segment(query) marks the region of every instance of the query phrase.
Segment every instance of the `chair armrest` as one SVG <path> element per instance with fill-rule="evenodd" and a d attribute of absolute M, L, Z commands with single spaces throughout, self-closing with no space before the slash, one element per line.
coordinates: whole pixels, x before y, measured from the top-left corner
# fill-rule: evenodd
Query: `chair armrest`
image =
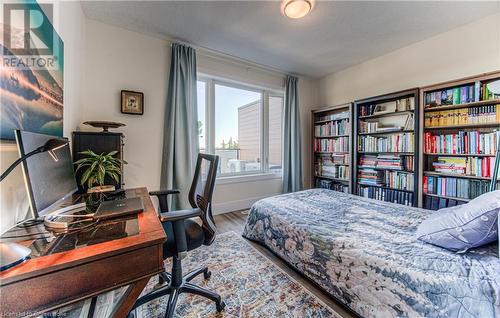
<path fill-rule="evenodd" d="M 173 222 L 188 219 L 194 217 L 201 216 L 202 211 L 198 208 L 194 208 L 196 209 L 191 209 L 181 210 L 163 213 L 160 213 L 160 218 L 161 222 Z"/>
<path fill-rule="evenodd" d="M 181 210 L 170 212 L 164 213 L 160 213 L 160 218 L 161 222 L 171 222 L 174 234 L 174 238 L 177 252 L 177 258 L 182 259 L 186 256 L 187 248 L 187 244 L 185 228 L 184 220 L 197 216 L 201 216 L 202 211 L 198 208 L 192 209 Z"/>
<path fill-rule="evenodd" d="M 172 189 L 168 190 L 161 190 L 153 191 L 149 192 L 149 195 L 152 196 L 160 196 L 164 195 L 179 194 L 180 192 L 180 190 L 176 189 Z"/>
<path fill-rule="evenodd" d="M 156 196 L 158 199 L 159 204 L 160 212 L 168 212 L 169 210 L 168 203 L 167 199 L 168 195 L 175 194 L 179 194 L 181 190 L 175 189 L 171 189 L 167 190 L 161 190 L 148 192 L 150 196 Z"/>

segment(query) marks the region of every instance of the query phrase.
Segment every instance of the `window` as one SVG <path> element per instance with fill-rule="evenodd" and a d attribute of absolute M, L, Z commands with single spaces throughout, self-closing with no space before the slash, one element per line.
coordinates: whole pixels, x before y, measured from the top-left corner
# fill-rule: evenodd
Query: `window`
<path fill-rule="evenodd" d="M 269 141 L 268 140 L 269 148 L 269 171 L 273 173 L 277 173 L 281 174 L 282 170 L 282 113 L 284 102 L 283 96 L 269 96 L 269 131 L 268 135 Z"/>
<path fill-rule="evenodd" d="M 281 140 L 283 97 L 281 92 L 249 86 L 201 76 L 197 86 L 198 90 L 198 107 L 200 152 L 214 153 L 220 156 L 219 171 L 219 176 L 232 176 L 265 173 L 274 173 L 281 174 L 282 149 Z"/>

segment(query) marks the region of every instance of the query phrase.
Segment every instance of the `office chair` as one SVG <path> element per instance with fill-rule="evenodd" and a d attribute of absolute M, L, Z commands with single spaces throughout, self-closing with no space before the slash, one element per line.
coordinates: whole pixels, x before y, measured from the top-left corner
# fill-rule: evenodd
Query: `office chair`
<path fill-rule="evenodd" d="M 183 276 L 181 260 L 186 256 L 187 252 L 204 245 L 211 245 L 215 238 L 216 228 L 212 214 L 211 207 L 212 196 L 214 188 L 218 165 L 219 157 L 215 155 L 199 154 L 197 160 L 195 172 L 188 198 L 193 209 L 189 209 L 169 212 L 167 200 L 168 195 L 181 193 L 179 190 L 164 190 L 149 192 L 150 196 L 158 196 L 160 211 L 160 218 L 168 240 L 163 245 L 163 259 L 172 257 L 172 268 L 171 273 L 165 272 L 159 274 L 159 283 L 156 289 L 138 299 L 130 311 L 154 299 L 169 294 L 168 304 L 165 317 L 173 317 L 178 296 L 182 293 L 189 293 L 198 295 L 208 298 L 216 303 L 216 309 L 219 313 L 226 307 L 219 294 L 194 285 L 190 281 L 197 276 L 203 273 L 205 279 L 210 278 L 211 274 L 207 267 L 197 269 Z M 204 161 L 208 164 L 207 176 L 205 186 L 201 187 L 201 172 Z M 198 217 L 202 220 L 202 226 L 189 218 Z M 196 191 L 202 187 L 201 195 Z"/>

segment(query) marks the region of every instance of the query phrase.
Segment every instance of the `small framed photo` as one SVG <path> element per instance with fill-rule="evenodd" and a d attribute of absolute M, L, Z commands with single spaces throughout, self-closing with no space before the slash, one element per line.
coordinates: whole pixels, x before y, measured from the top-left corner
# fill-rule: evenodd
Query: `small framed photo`
<path fill-rule="evenodd" d="M 126 90 L 121 90 L 121 112 L 125 114 L 144 115 L 144 94 L 141 92 L 130 91 Z"/>

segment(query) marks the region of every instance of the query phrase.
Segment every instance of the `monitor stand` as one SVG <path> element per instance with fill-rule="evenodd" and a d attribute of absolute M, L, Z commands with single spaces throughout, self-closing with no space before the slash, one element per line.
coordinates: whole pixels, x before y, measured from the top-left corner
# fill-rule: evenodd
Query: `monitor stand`
<path fill-rule="evenodd" d="M 80 212 L 86 208 L 86 204 L 83 202 L 80 203 L 64 207 L 56 210 L 48 214 L 44 218 L 44 225 L 49 228 L 56 229 L 68 229 L 69 225 L 75 222 L 74 218 L 91 218 L 93 215 L 93 213 L 87 214 L 75 214 L 76 212 Z"/>

